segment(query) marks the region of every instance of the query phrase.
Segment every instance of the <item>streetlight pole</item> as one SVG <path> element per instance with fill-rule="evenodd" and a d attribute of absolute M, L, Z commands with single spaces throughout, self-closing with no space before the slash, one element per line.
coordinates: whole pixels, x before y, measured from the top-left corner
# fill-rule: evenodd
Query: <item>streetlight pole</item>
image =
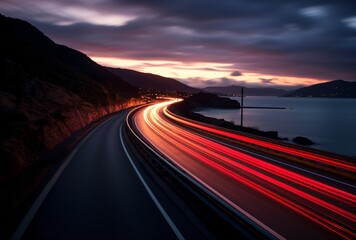
<path fill-rule="evenodd" d="M 241 87 L 241 107 L 240 105 L 241 111 L 241 127 L 243 127 L 243 105 L 244 91 L 244 87 Z"/>

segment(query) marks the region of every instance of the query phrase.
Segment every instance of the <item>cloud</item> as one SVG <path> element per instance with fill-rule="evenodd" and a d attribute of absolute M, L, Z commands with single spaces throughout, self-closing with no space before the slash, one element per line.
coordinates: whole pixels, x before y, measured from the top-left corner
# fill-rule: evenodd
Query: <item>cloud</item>
<path fill-rule="evenodd" d="M 18 14 L 26 16 L 36 21 L 54 24 L 54 25 L 65 26 L 80 23 L 87 23 L 95 25 L 112 26 L 120 26 L 125 25 L 128 21 L 132 20 L 136 17 L 129 13 L 115 11 L 107 11 L 102 15 L 102 9 L 96 6 L 100 1 L 90 3 L 92 4 L 85 5 L 75 1 L 72 2 L 50 1 L 35 0 L 31 1 L 22 1 L 16 0 L 10 1 L 6 1 L 0 3 L 0 7 L 6 11 L 14 12 Z"/>
<path fill-rule="evenodd" d="M 246 86 L 249 84 L 245 81 L 238 81 L 233 79 L 227 78 L 223 78 L 209 79 L 207 80 L 203 78 L 199 77 L 195 78 L 181 79 L 176 79 L 183 83 L 189 85 L 193 87 L 202 88 L 206 87 L 219 86 L 235 86 L 233 85 L 242 86 Z"/>
<path fill-rule="evenodd" d="M 356 40 L 355 22 L 356 2 L 349 0 L 299 0 L 285 1 L 275 0 L 252 2 L 245 0 L 236 1 L 226 0 L 217 1 L 213 0 L 196 1 L 186 0 L 167 0 L 163 1 L 153 0 L 97 0 L 93 1 L 73 0 L 55 0 L 51 1 L 39 0 L 1 0 L 0 11 L 5 15 L 24 19 L 31 22 L 55 41 L 77 49 L 91 56 L 112 57 L 150 61 L 156 60 L 181 62 L 186 64 L 196 62 L 220 63 L 231 64 L 231 69 L 243 69 L 244 74 L 253 73 L 275 76 L 303 77 L 324 80 L 342 79 L 356 81 Z M 235 71 L 230 76 L 239 76 L 240 71 Z M 210 76 L 199 76 L 208 80 Z M 199 69 L 207 68 L 202 65 Z M 267 78 L 264 83 L 268 83 Z"/>
<path fill-rule="evenodd" d="M 352 16 L 354 17 L 350 17 L 342 20 L 347 26 L 351 28 L 356 29 L 356 16 Z"/>
<path fill-rule="evenodd" d="M 242 76 L 243 74 L 239 71 L 235 70 L 237 71 L 233 71 L 230 75 L 231 76 Z"/>
<path fill-rule="evenodd" d="M 326 15 L 326 11 L 324 7 L 322 6 L 310 6 L 312 7 L 307 7 L 300 10 L 300 13 L 306 16 L 313 17 L 317 17 Z"/>
<path fill-rule="evenodd" d="M 179 81 L 187 85 L 198 88 L 212 87 L 221 86 L 240 86 L 250 88 L 263 88 L 267 87 L 278 88 L 288 90 L 293 90 L 307 86 L 304 84 L 305 85 L 298 84 L 294 85 L 290 85 L 291 83 L 287 81 L 283 80 L 282 79 L 282 84 L 276 83 L 278 84 L 272 83 L 273 79 L 266 79 L 269 85 L 267 86 L 266 87 L 266 82 L 261 81 L 260 83 L 256 82 L 251 83 L 251 82 L 243 80 L 236 80 L 228 78 L 223 78 L 211 79 L 207 80 L 203 78 L 199 77 L 195 77 L 197 78 L 180 79 L 176 79 Z M 306 84 L 309 85 L 311 84 Z"/>
<path fill-rule="evenodd" d="M 262 83 L 267 84 L 271 84 L 275 81 L 279 79 L 277 78 L 259 78 L 259 81 L 260 79 Z"/>
<path fill-rule="evenodd" d="M 225 78 L 213 79 L 205 81 L 206 85 L 212 86 L 216 85 L 217 86 L 228 86 L 245 84 L 247 82 L 243 81 L 236 81 L 236 80 L 224 77 Z"/>

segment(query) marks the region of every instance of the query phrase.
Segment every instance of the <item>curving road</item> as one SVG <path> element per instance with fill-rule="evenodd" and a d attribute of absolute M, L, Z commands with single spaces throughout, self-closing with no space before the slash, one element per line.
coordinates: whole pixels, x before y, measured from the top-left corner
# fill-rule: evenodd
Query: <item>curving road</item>
<path fill-rule="evenodd" d="M 205 238 L 186 216 L 178 212 L 182 209 L 175 210 L 175 206 L 153 180 L 148 177 L 137 162 L 129 154 L 122 132 L 122 126 L 128 111 L 123 111 L 99 126 L 88 136 L 81 143 L 66 160 L 44 189 L 11 239 L 178 239 L 184 238 L 171 216 L 177 217 L 189 226 L 184 229 L 188 236 L 194 236 L 194 238 Z"/>
<path fill-rule="evenodd" d="M 337 167 L 354 172 L 356 164 L 350 164 L 344 161 L 272 143 L 245 137 L 238 134 L 204 126 L 192 126 L 197 123 L 177 119 L 167 111 L 167 106 L 173 102 L 165 102 L 140 109 L 133 115 L 134 130 L 150 145 L 166 158 L 172 161 L 199 183 L 207 188 L 275 237 L 281 239 L 355 239 L 356 201 L 355 188 L 353 184 L 344 183 L 294 166 L 287 166 L 276 158 L 264 156 L 253 151 L 247 151 L 223 139 L 214 138 L 206 133 L 217 133 L 222 136 L 246 141 L 250 141 L 297 156 L 303 156 L 315 161 L 333 164 Z M 191 126 L 205 130 L 206 134 L 194 132 Z"/>
<path fill-rule="evenodd" d="M 244 149 L 223 138 L 214 136 L 209 133 L 218 134 L 225 137 L 247 141 L 255 141 L 259 144 L 268 144 L 272 148 L 286 148 L 260 139 L 246 138 L 237 134 L 179 119 L 168 112 L 166 106 L 173 102 L 166 102 L 140 108 L 133 112 L 132 122 L 135 132 L 148 144 L 163 156 L 171 161 L 198 183 L 234 208 L 260 228 L 279 239 L 354 239 L 356 203 L 355 186 L 351 183 L 344 183 L 308 170 L 288 164 L 273 157 Z M 163 182 L 159 175 L 152 170 L 126 140 L 126 135 L 123 127 L 129 110 L 119 113 L 100 125 L 85 138 L 59 168 L 39 196 L 11 239 L 189 239 L 204 239 L 216 237 L 185 204 L 177 197 L 169 184 Z M 338 167 L 353 171 L 355 165 L 336 159 L 303 152 L 291 148 L 282 150 L 293 151 L 294 155 L 307 154 L 315 161 L 331 161 L 337 163 Z"/>

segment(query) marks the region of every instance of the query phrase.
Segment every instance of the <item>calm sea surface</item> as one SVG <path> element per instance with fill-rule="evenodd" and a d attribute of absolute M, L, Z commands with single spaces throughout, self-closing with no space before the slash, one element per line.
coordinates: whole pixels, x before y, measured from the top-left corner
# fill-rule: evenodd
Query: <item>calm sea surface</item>
<path fill-rule="evenodd" d="M 269 97 L 246 97 L 244 100 L 244 106 L 259 107 L 283 107 L 287 109 L 244 109 L 244 116 L 243 125 L 256 128 L 265 131 L 270 131 L 274 130 L 279 132 L 279 136 L 291 139 L 297 136 L 305 136 L 317 143 L 312 147 L 341 154 L 356 157 L 356 99 L 335 99 L 313 98 L 291 98 Z M 218 118 L 222 118 L 228 121 L 234 121 L 235 124 L 240 124 L 240 110 L 203 109 L 196 112 L 211 117 Z M 240 98 L 231 98 L 236 99 L 240 102 Z"/>

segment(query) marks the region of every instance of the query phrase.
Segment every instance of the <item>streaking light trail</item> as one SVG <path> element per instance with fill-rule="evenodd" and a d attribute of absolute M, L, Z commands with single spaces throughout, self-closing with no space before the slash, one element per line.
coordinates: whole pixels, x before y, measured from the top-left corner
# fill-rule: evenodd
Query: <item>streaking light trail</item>
<path fill-rule="evenodd" d="M 276 165 L 252 154 L 247 154 L 235 148 L 231 148 L 218 141 L 214 141 L 199 134 L 190 131 L 189 127 L 193 127 L 231 138 L 252 142 L 265 147 L 269 147 L 297 155 L 310 158 L 330 164 L 334 164 L 351 172 L 355 169 L 353 165 L 340 160 L 264 141 L 260 139 L 255 139 L 219 129 L 202 125 L 176 117 L 167 111 L 166 107 L 174 101 L 170 101 L 149 106 L 137 112 L 134 117 L 137 129 L 147 142 L 168 158 L 174 160 L 200 182 L 204 183 L 224 197 L 265 224 L 269 228 L 278 233 L 278 238 L 297 239 L 301 237 L 320 238 L 326 237 L 352 239 L 356 237 L 354 231 L 355 222 L 356 198 L 353 187 L 347 190 L 325 180 L 321 181 L 291 170 Z"/>
<path fill-rule="evenodd" d="M 315 153 L 307 152 L 302 150 L 284 146 L 264 141 L 252 138 L 229 132 L 214 128 L 209 127 L 185 120 L 177 117 L 168 112 L 166 108 L 165 108 L 164 112 L 166 116 L 177 121 L 182 123 L 185 125 L 213 133 L 241 141 L 254 144 L 260 146 L 286 153 L 296 156 L 335 166 L 352 172 L 356 172 L 356 165 L 334 158 L 320 155 Z"/>

